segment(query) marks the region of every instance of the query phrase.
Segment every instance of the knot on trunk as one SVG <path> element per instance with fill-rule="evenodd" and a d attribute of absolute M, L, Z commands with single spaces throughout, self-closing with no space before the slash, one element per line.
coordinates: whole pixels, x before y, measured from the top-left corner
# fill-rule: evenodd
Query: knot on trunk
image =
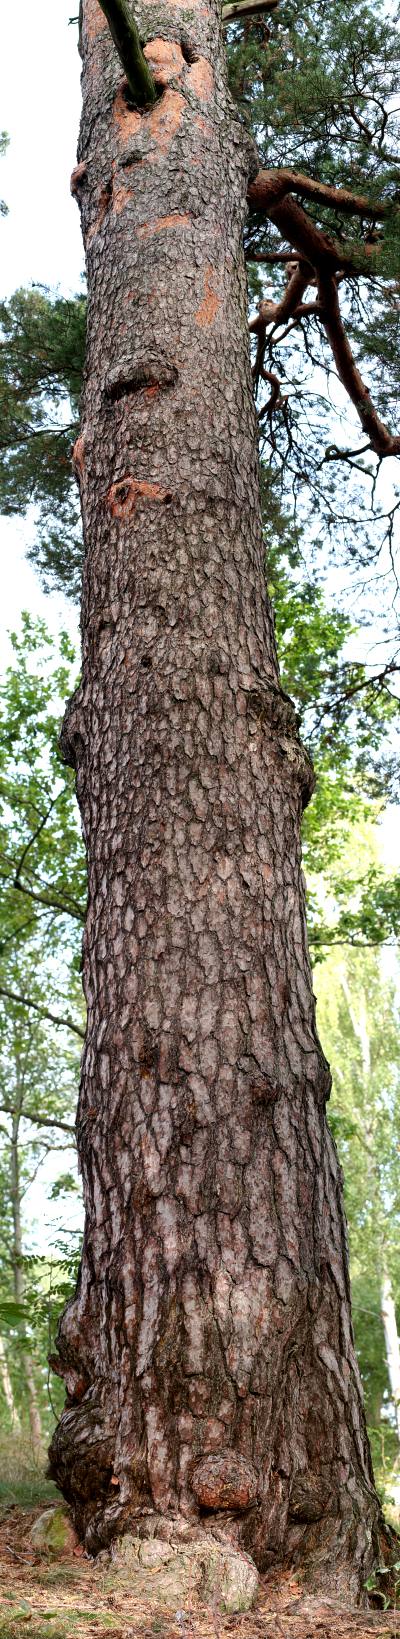
<path fill-rule="evenodd" d="M 80 710 L 80 687 L 68 701 L 62 722 L 58 745 L 59 754 L 64 763 L 76 770 L 79 756 L 79 752 L 83 750 L 84 744 L 83 725 Z"/>
<path fill-rule="evenodd" d="M 121 358 L 113 368 L 108 371 L 104 389 L 106 398 L 113 403 L 130 394 L 140 393 L 147 389 L 167 389 L 175 386 L 178 380 L 178 372 L 174 363 L 158 353 L 158 355 L 134 358 L 128 356 Z"/>
<path fill-rule="evenodd" d="M 293 702 L 287 694 L 269 679 L 258 679 L 253 686 L 244 685 L 246 689 L 247 709 L 250 720 L 250 732 L 255 734 L 257 724 L 268 729 L 272 734 L 281 760 L 288 759 L 293 772 L 297 771 L 303 811 L 309 802 L 315 787 L 315 777 L 312 762 L 299 734 L 299 722 Z"/>
<path fill-rule="evenodd" d="M 171 492 L 157 483 L 137 480 L 128 475 L 111 485 L 107 493 L 106 502 L 113 517 L 123 520 L 132 516 L 135 510 L 137 502 L 141 500 L 167 504 L 171 504 L 173 498 Z"/>
<path fill-rule="evenodd" d="M 308 1474 L 297 1477 L 292 1488 L 289 1507 L 289 1517 L 300 1522 L 311 1523 L 320 1519 L 327 1510 L 330 1499 L 329 1489 L 324 1481 L 318 1476 Z"/>
<path fill-rule="evenodd" d="M 202 1507 L 215 1510 L 226 1509 L 245 1510 L 255 1500 L 257 1491 L 257 1476 L 253 1466 L 239 1454 L 232 1450 L 227 1450 L 222 1452 L 211 1454 L 204 1458 L 196 1468 L 192 1477 L 192 1489 L 197 1501 Z"/>

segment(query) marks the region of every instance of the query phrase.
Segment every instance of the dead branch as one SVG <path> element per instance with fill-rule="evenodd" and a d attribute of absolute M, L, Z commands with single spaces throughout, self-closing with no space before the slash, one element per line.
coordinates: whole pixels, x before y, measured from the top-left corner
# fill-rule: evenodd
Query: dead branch
<path fill-rule="evenodd" d="M 380 418 L 356 363 L 340 312 L 338 281 L 347 272 L 360 272 L 360 262 L 315 224 L 292 196 L 292 191 L 296 191 L 323 204 L 333 204 L 338 211 L 382 219 L 391 207 L 385 202 L 370 202 L 363 197 L 316 182 L 294 171 L 282 169 L 274 172 L 261 171 L 248 189 L 249 202 L 259 208 L 264 208 L 268 217 L 298 254 L 298 259 L 290 273 L 285 291 L 278 302 L 261 301 L 257 317 L 250 324 L 250 331 L 258 336 L 258 342 L 254 376 L 258 383 L 265 355 L 267 326 L 272 326 L 274 330 L 290 317 L 295 324 L 305 317 L 314 315 L 323 323 L 331 348 L 339 378 L 356 410 L 370 447 L 380 459 L 400 454 L 400 436 L 393 436 Z M 317 283 L 318 299 L 307 304 L 301 299 L 310 282 Z M 269 409 L 269 405 L 263 407 L 263 415 Z"/>
<path fill-rule="evenodd" d="M 222 13 L 222 23 L 224 24 L 230 21 L 239 20 L 243 17 L 248 18 L 249 16 L 256 15 L 276 10 L 279 4 L 279 0 L 234 0 L 234 3 L 223 6 Z"/>
<path fill-rule="evenodd" d="M 85 1038 L 85 1033 L 68 1015 L 64 1016 L 55 1015 L 53 1012 L 44 1008 L 32 999 L 23 995 L 18 994 L 7 988 L 0 986 L 0 996 L 10 1000 L 19 1005 L 32 1010 L 38 1013 L 42 1019 L 46 1019 L 58 1026 L 67 1028 L 84 1040 Z"/>
<path fill-rule="evenodd" d="M 362 378 L 354 357 L 341 316 L 336 280 L 333 276 L 321 270 L 318 275 L 318 284 L 320 299 L 323 310 L 322 319 L 332 351 L 339 377 L 357 411 L 362 428 L 369 440 L 371 447 L 379 457 L 396 455 L 400 453 L 400 436 L 393 437 L 379 416 L 372 402 L 369 391 Z"/>

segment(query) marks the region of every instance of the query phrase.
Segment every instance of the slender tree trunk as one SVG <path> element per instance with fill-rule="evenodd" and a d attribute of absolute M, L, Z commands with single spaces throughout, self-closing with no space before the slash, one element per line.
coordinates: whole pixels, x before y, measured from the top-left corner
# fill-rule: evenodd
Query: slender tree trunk
<path fill-rule="evenodd" d="M 21 1217 L 21 1196 L 19 1146 L 19 1130 L 22 1111 L 22 1095 L 20 1095 L 18 1057 L 16 1053 L 16 1077 L 15 1112 L 12 1118 L 11 1161 L 11 1191 L 13 1230 L 13 1238 L 11 1256 L 13 1275 L 14 1295 L 17 1302 L 22 1304 L 24 1296 L 24 1280 L 22 1262 L 23 1247 Z M 43 1448 L 43 1434 L 32 1359 L 25 1345 L 26 1330 L 23 1323 L 20 1327 L 20 1335 L 23 1342 L 22 1369 L 26 1390 L 31 1440 L 34 1453 L 38 1456 Z"/>
<path fill-rule="evenodd" d="M 371 1116 L 365 1123 L 363 1141 L 368 1157 L 369 1186 L 374 1200 L 379 1248 L 380 1307 L 384 1336 L 386 1363 L 395 1414 L 398 1438 L 400 1444 L 400 1346 L 392 1284 L 388 1268 L 386 1238 L 386 1215 L 383 1202 L 377 1157 L 375 1122 Z M 362 998 L 357 1012 L 352 1004 L 350 988 L 344 974 L 341 982 L 353 1030 L 360 1047 L 362 1073 L 365 1095 L 365 1106 L 368 1110 L 371 1075 L 371 1050 L 366 999 Z"/>
<path fill-rule="evenodd" d="M 88 1018 L 77 1132 L 87 1208 L 84 1247 L 77 1293 L 60 1324 L 58 1367 L 69 1397 L 51 1447 L 51 1466 L 92 1552 L 129 1527 L 146 1532 L 164 1520 L 214 1523 L 248 1548 L 261 1568 L 283 1560 L 311 1566 L 317 1583 L 358 1594 L 374 1556 L 379 1508 L 373 1487 L 360 1384 L 353 1347 L 340 1171 L 324 1117 L 330 1077 L 316 1035 L 300 870 L 299 820 L 312 783 L 290 703 L 280 691 L 271 618 L 266 602 L 241 237 L 251 150 L 228 98 L 215 0 L 143 6 L 139 21 L 160 94 L 154 109 L 141 115 L 129 106 L 117 56 L 97 0 L 83 0 L 83 108 L 79 160 L 72 184 L 81 201 L 89 280 L 88 342 L 83 424 L 74 456 L 81 486 L 86 552 L 83 603 L 83 681 L 64 724 L 64 753 L 74 763 L 88 853 L 89 905 L 83 956 Z"/>
<path fill-rule="evenodd" d="M 391 1392 L 395 1413 L 398 1439 L 400 1444 L 400 1346 L 391 1278 L 385 1265 L 382 1272 L 381 1287 L 381 1311 L 385 1342 L 387 1368 Z"/>
<path fill-rule="evenodd" d="M 0 1376 L 4 1395 L 14 1431 L 20 1431 L 20 1420 L 18 1411 L 15 1403 L 11 1379 L 9 1373 L 6 1353 L 3 1339 L 0 1334 Z"/>

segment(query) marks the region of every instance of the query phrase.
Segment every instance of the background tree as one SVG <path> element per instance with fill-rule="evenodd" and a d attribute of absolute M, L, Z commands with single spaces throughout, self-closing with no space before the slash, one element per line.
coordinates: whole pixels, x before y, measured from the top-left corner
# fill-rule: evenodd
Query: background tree
<path fill-rule="evenodd" d="M 53 1286 L 52 1307 L 66 1296 L 68 1271 L 59 1250 L 41 1258 L 30 1254 L 29 1192 L 44 1167 L 50 1190 L 58 1194 L 76 1186 L 70 1169 L 73 1157 L 75 1093 L 83 1026 L 79 963 L 79 933 L 84 909 L 85 871 L 82 845 L 76 823 L 70 776 L 60 763 L 57 747 L 62 700 L 70 686 L 74 658 L 69 641 L 62 634 L 59 647 L 52 643 L 42 623 L 25 618 L 20 638 L 13 638 L 14 656 L 2 686 L 0 711 L 1 725 L 0 794 L 1 803 L 0 1088 L 0 1154 L 1 1160 L 0 1323 L 3 1341 L 3 1388 L 9 1413 L 15 1418 L 11 1400 L 24 1427 L 27 1409 L 34 1450 L 42 1449 L 42 1421 L 48 1427 L 47 1360 L 53 1322 L 48 1287 Z M 59 1150 L 68 1152 L 60 1171 Z"/>
<path fill-rule="evenodd" d="M 33 1449 L 39 1455 L 43 1446 L 41 1407 L 43 1401 L 43 1370 L 35 1345 L 35 1329 L 30 1322 L 27 1286 L 30 1286 L 24 1218 L 25 1199 L 44 1163 L 61 1152 L 69 1158 L 64 1164 L 64 1188 L 68 1162 L 70 1172 L 74 1137 L 73 1117 L 78 1059 L 41 1021 L 19 1005 L 8 1002 L 7 1012 L 3 1010 L 0 1022 L 1 1196 L 2 1215 L 1 1246 L 2 1296 L 1 1306 L 3 1325 L 7 1322 L 14 1334 L 13 1365 L 18 1367 L 16 1395 L 21 1414 L 28 1405 L 30 1433 Z M 24 983 L 27 987 L 27 964 L 26 960 L 23 967 Z M 20 979 L 17 966 L 16 990 Z"/>
<path fill-rule="evenodd" d="M 0 697 L 1 729 L 0 773 L 1 824 L 0 839 L 0 867 L 2 918 L 0 960 L 7 965 L 21 945 L 33 952 L 37 936 L 48 959 L 57 954 L 60 982 L 53 981 L 53 990 L 62 989 L 60 978 L 63 969 L 68 988 L 80 964 L 79 938 L 84 915 L 86 880 L 84 852 L 78 827 L 70 772 L 61 765 L 58 744 L 62 707 L 74 677 L 74 653 L 67 635 L 61 634 L 58 654 L 42 621 L 34 622 L 25 614 L 20 636 L 13 635 L 14 662 L 7 670 Z M 36 1003 L 44 1012 L 43 981 L 36 988 Z M 58 1012 L 63 1011 L 63 999 L 58 996 Z M 31 962 L 32 996 L 35 991 Z"/>
<path fill-rule="evenodd" d="M 396 1315 L 400 1292 L 400 1240 L 398 1154 L 400 1145 L 400 1083 L 398 1053 L 399 1006 L 395 986 L 381 971 L 381 959 L 376 952 L 350 952 L 342 948 L 330 953 L 318 973 L 318 1016 L 325 1043 L 335 1065 L 335 1083 L 330 1120 L 344 1162 L 346 1207 L 349 1225 L 353 1302 L 358 1350 L 377 1465 L 386 1480 L 389 1496 L 391 1471 L 400 1454 L 399 1399 L 399 1344 Z"/>

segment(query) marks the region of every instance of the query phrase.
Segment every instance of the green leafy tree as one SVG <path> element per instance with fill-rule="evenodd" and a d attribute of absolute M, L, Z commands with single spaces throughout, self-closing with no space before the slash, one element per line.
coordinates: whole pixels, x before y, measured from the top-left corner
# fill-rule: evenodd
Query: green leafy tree
<path fill-rule="evenodd" d="M 25 614 L 20 637 L 13 636 L 14 661 L 7 670 L 0 697 L 1 746 L 0 755 L 0 871 L 2 918 L 0 961 L 7 963 L 14 948 L 22 941 L 40 939 L 42 948 L 58 952 L 60 965 L 76 971 L 79 965 L 80 934 L 84 912 L 86 887 L 84 852 L 77 819 L 70 771 L 62 764 L 58 746 L 62 705 L 73 679 L 74 653 L 67 635 L 61 634 L 57 653 L 42 621 L 34 622 Z M 63 1011 L 62 994 L 57 1009 Z"/>
<path fill-rule="evenodd" d="M 398 1168 L 400 1133 L 399 1001 L 395 983 L 383 975 L 380 955 L 374 951 L 351 952 L 343 947 L 332 952 L 318 969 L 317 982 L 318 1018 L 326 1049 L 335 1069 L 330 1120 L 344 1168 L 346 1207 L 349 1225 L 354 1324 L 368 1417 L 378 1473 L 390 1485 L 390 1471 L 400 1455 L 399 1348 L 396 1319 L 400 1301 L 400 1202 Z"/>
<path fill-rule="evenodd" d="M 370 841 L 357 859 L 355 849 L 348 864 L 349 840 L 364 823 L 369 840 L 371 821 L 377 820 L 390 793 L 396 794 L 398 773 L 394 752 L 399 721 L 399 703 L 385 669 L 372 677 L 365 665 L 346 660 L 346 645 L 357 629 L 350 617 L 334 604 L 328 603 L 322 585 L 306 571 L 304 560 L 304 531 L 292 523 L 280 505 L 273 487 L 264 510 L 268 586 L 273 605 L 283 687 L 295 703 L 302 737 L 312 757 L 316 774 L 316 790 L 303 822 L 303 854 L 308 887 L 308 922 L 314 962 L 328 944 L 343 940 L 350 943 L 378 944 L 398 938 L 400 911 L 400 881 L 397 874 L 387 873 L 377 857 L 371 857 Z"/>
<path fill-rule="evenodd" d="M 296 0 L 282 0 L 270 17 L 239 21 L 229 27 L 231 85 L 257 142 L 262 169 L 250 193 L 252 210 L 245 238 L 254 294 L 262 303 L 252 326 L 256 338 L 255 375 L 261 390 L 260 423 L 264 444 L 280 474 L 284 490 L 296 499 L 317 544 L 322 522 L 324 544 L 330 536 L 335 562 L 345 550 L 350 567 L 374 576 L 377 568 L 391 580 L 390 556 L 381 558 L 382 540 L 391 543 L 398 499 L 387 500 L 373 482 L 385 457 L 399 453 L 396 417 L 399 348 L 397 286 L 399 259 L 399 119 L 396 92 L 400 56 L 397 5 L 377 6 L 354 0 L 345 11 L 339 1 L 310 0 L 300 6 Z M 355 410 L 349 421 L 348 398 Z"/>
<path fill-rule="evenodd" d="M 25 1205 L 31 1189 L 46 1162 L 57 1164 L 60 1152 L 67 1154 L 70 1167 L 74 1142 L 73 1112 L 79 1060 L 69 1034 L 56 1030 L 30 1010 L 8 999 L 0 1014 L 0 1113 L 1 1279 L 2 1297 L 0 1306 L 3 1332 L 6 1324 L 9 1343 L 13 1344 L 10 1374 L 14 1379 L 14 1391 L 21 1418 L 27 1406 L 32 1445 L 40 1451 L 42 1441 L 43 1361 L 40 1357 L 36 1305 L 30 1314 L 29 1295 L 30 1282 Z M 22 976 L 20 972 L 21 954 L 14 965 L 16 991 L 23 984 L 29 991 L 29 956 L 25 948 L 22 957 Z M 40 977 L 43 983 L 47 977 L 42 953 Z M 62 1182 L 66 1188 L 66 1162 Z"/>
<path fill-rule="evenodd" d="M 58 744 L 60 711 L 73 674 L 74 654 L 64 634 L 55 647 L 42 622 L 33 623 L 25 616 L 20 638 L 13 638 L 14 654 L 2 687 L 0 777 L 1 811 L 0 1074 L 0 1191 L 1 1199 L 0 1278 L 3 1394 L 11 1417 L 12 1400 L 22 1423 L 28 1410 L 31 1434 L 35 1447 L 41 1444 L 41 1424 L 47 1413 L 47 1356 L 52 1334 L 49 1313 L 66 1295 L 70 1254 L 39 1259 L 30 1252 L 29 1207 L 31 1187 L 44 1170 L 55 1199 L 76 1185 L 71 1169 L 71 1147 L 75 1145 L 73 1120 L 83 1027 L 83 1008 L 79 976 L 81 924 L 85 897 L 85 865 L 69 775 L 59 759 Z M 68 1159 L 62 1163 L 58 1152 L 66 1150 Z M 11 1386 L 10 1402 L 4 1370 Z"/>
<path fill-rule="evenodd" d="M 28 506 L 35 506 L 37 527 L 31 555 L 40 567 L 46 586 L 55 582 L 74 597 L 79 596 L 82 554 L 80 521 L 71 465 L 71 448 L 78 429 L 85 332 L 86 304 L 84 296 L 68 299 L 50 296 L 46 290 L 36 287 L 29 291 L 20 290 L 7 302 L 0 303 L 0 508 L 6 516 L 25 515 Z"/>

